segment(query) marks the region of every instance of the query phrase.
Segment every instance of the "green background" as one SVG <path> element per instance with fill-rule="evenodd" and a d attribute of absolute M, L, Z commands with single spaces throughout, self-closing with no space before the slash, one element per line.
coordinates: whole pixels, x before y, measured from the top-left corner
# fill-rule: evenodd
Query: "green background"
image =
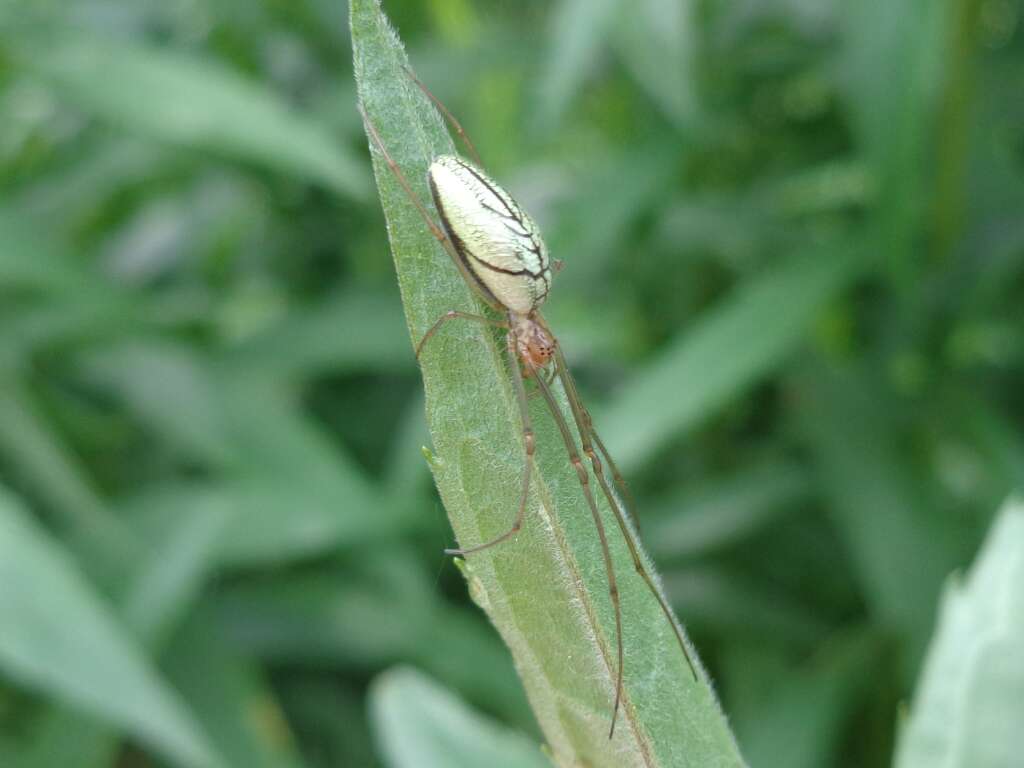
<path fill-rule="evenodd" d="M 422 742 L 440 741 L 441 765 L 484 763 L 474 748 L 508 739 L 489 764 L 538 765 L 537 731 L 507 655 L 441 550 L 453 540 L 420 449 L 426 442 L 421 387 L 404 322 L 356 103 L 344 2 L 124 2 L 0 3 L 0 658 L 0 764 L 16 766 L 192 765 L 317 766 L 425 765 Z M 970 563 L 1001 500 L 1024 483 L 1024 32 L 1021 6 L 1007 0 L 807 2 L 393 0 L 385 4 L 420 75 L 466 125 L 490 169 L 537 219 L 564 268 L 546 308 L 610 450 L 626 471 L 640 506 L 644 540 L 711 675 L 746 759 L 753 766 L 882 766 L 890 764 L 899 712 L 914 688 L 945 576 Z"/>

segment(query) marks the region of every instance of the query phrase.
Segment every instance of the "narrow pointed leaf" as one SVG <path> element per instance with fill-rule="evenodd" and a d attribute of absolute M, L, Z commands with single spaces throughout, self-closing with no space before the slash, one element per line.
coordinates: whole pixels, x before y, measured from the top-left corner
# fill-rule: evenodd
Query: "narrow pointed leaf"
<path fill-rule="evenodd" d="M 1005 503 L 967 579 L 952 579 L 943 597 L 937 630 L 932 641 L 908 722 L 904 727 L 895 762 L 896 768 L 1009 768 L 1019 763 L 1021 752 L 1021 727 L 1024 722 L 1024 503 L 1018 498 Z"/>
<path fill-rule="evenodd" d="M 16 499 L 0 489 L 0 628 L 0 675 L 65 702 L 115 724 L 167 755 L 178 767 L 203 768 L 221 765 L 178 696 L 168 687 L 55 542 L 35 524 Z"/>
<path fill-rule="evenodd" d="M 505 545 L 469 557 L 465 569 L 473 597 L 485 609 L 510 649 L 557 765 L 624 766 L 743 765 L 709 684 L 695 681 L 656 602 L 632 568 L 626 547 L 607 509 L 602 510 L 619 576 L 625 628 L 626 679 L 623 709 L 613 741 L 607 739 L 612 706 L 615 645 L 614 618 L 598 541 L 578 480 L 542 401 L 532 403 L 538 448 L 525 528 Z M 521 425 L 500 335 L 468 323 L 449 325 L 422 355 L 428 421 L 435 448 L 431 468 L 460 543 L 467 545 L 487 541 L 508 528 L 516 512 L 524 460 Z M 454 148 L 435 110 L 405 73 L 406 55 L 376 0 L 353 0 L 350 5 L 355 68 L 360 101 L 390 152 L 423 200 L 429 200 L 424 175 L 431 159 Z M 374 152 L 375 169 L 411 336 L 417 342 L 436 319 L 447 310 L 482 311 L 452 263 L 437 244 L 378 152 Z"/>
<path fill-rule="evenodd" d="M 501 727 L 470 710 L 451 693 L 421 674 L 409 669 L 395 669 L 382 675 L 372 684 L 370 705 L 378 743 L 388 768 L 471 768 L 485 765 L 494 768 L 549 768 L 550 764 L 538 747 L 523 736 Z"/>
<path fill-rule="evenodd" d="M 627 468 L 640 466 L 670 440 L 708 418 L 742 392 L 785 362 L 786 357 L 807 334 L 810 324 L 822 307 L 859 273 L 864 263 L 849 251 L 816 250 L 812 253 L 800 254 L 762 276 L 749 280 L 716 306 L 692 328 L 682 332 L 674 343 L 633 381 L 606 413 L 606 438 L 618 448 L 618 461 Z"/>
<path fill-rule="evenodd" d="M 127 127 L 146 137 L 220 153 L 326 184 L 339 194 L 358 198 L 365 197 L 367 184 L 359 165 L 320 124 L 290 108 L 279 97 L 216 63 L 167 50 L 93 37 L 83 33 L 53 32 L 32 37 L 31 44 L 15 48 L 17 63 L 43 77 L 64 95 L 93 115 Z"/>

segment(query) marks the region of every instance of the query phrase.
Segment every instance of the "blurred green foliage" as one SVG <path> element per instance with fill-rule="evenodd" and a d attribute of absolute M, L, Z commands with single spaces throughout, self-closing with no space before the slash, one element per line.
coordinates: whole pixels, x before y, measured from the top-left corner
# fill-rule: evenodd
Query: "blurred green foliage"
<path fill-rule="evenodd" d="M 422 400 L 355 103 L 344 4 L 333 0 L 242 2 L 72 0 L 0 5 L 0 625 L 0 758 L 2 766 L 214 765 L 249 766 L 403 766 L 404 743 L 440 729 L 400 724 L 444 707 L 445 744 L 472 744 L 498 720 L 538 738 L 506 651 L 466 597 L 462 581 L 440 552 L 452 537 L 424 465 Z M 612 452 L 627 468 L 667 590 L 707 663 L 751 766 L 885 766 L 892 760 L 898 706 L 910 695 L 934 621 L 943 578 L 971 561 L 1001 499 L 1024 484 L 1024 18 L 1013 0 L 812 2 L 805 0 L 387 1 L 419 73 L 464 122 L 492 171 L 542 223 L 554 254 L 567 262 L 547 309 Z M 451 694 L 403 670 L 372 682 L 394 664 L 414 665 Z"/>

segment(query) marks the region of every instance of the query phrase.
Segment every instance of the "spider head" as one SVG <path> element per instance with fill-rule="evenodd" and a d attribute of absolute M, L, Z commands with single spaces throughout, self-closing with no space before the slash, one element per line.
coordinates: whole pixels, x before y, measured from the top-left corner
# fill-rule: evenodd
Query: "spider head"
<path fill-rule="evenodd" d="M 520 315 L 514 318 L 513 327 L 513 334 L 516 346 L 516 352 L 528 368 L 539 370 L 545 367 L 552 359 L 556 350 L 557 342 L 553 335 L 539 322 L 534 317 L 527 315 Z"/>

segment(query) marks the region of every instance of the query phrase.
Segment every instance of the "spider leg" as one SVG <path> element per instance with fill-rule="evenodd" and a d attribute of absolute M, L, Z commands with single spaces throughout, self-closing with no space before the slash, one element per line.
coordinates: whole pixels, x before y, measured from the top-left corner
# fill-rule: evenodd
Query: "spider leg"
<path fill-rule="evenodd" d="M 637 531 L 642 531 L 634 500 L 627 481 L 623 477 L 600 437 L 594 428 L 589 412 L 583 406 L 582 413 L 587 422 L 587 428 L 594 443 L 605 460 L 612 474 L 613 481 L 619 493 L 628 517 Z"/>
<path fill-rule="evenodd" d="M 464 143 L 472 158 L 478 166 L 482 166 L 482 162 L 473 143 L 461 124 L 448 109 L 429 89 L 414 73 L 407 65 L 404 70 L 414 82 L 442 114 L 459 136 Z"/>
<path fill-rule="evenodd" d="M 548 372 L 547 385 L 548 383 L 549 387 L 553 384 L 557 375 L 557 372 L 553 366 Z"/>
<path fill-rule="evenodd" d="M 503 308 L 480 290 L 478 281 L 469 271 L 460 257 L 452 241 L 432 217 L 419 197 L 413 190 L 406 176 L 386 148 L 376 127 L 360 103 L 358 107 L 372 144 L 381 155 L 390 170 L 416 208 L 434 238 L 440 243 L 459 270 L 464 280 L 485 303 L 500 312 Z"/>
<path fill-rule="evenodd" d="M 615 614 L 617 649 L 616 689 L 609 735 L 609 740 L 613 736 L 623 690 L 623 644 L 621 607 L 617 583 L 606 533 L 590 485 L 589 477 L 577 450 L 573 437 L 549 386 L 542 377 L 537 376 L 538 387 L 547 404 L 562 437 L 571 462 L 577 474 L 593 518 L 600 542 L 608 580 L 609 593 Z"/>
<path fill-rule="evenodd" d="M 547 377 L 547 383 L 550 387 L 554 382 L 557 374 L 553 367 L 548 369 L 544 373 Z M 539 389 L 532 389 L 528 394 L 528 399 L 532 399 L 540 394 Z"/>
<path fill-rule="evenodd" d="M 445 248 L 457 263 L 458 257 L 447 236 L 435 222 L 420 199 L 412 189 L 404 173 L 387 150 L 375 125 L 370 119 L 360 102 L 358 108 L 373 144 L 381 154 L 389 168 L 419 212 L 432 234 Z"/>
<path fill-rule="evenodd" d="M 574 418 L 581 436 L 583 450 L 592 461 L 597 460 L 592 445 L 596 445 L 611 471 L 614 483 L 621 497 L 621 507 L 638 532 L 640 529 L 639 518 L 636 512 L 636 506 L 627 482 L 622 475 L 593 426 L 592 418 L 583 403 L 561 348 L 556 348 L 553 369 L 557 375 L 561 375 L 566 393 L 572 407 Z"/>
<path fill-rule="evenodd" d="M 509 539 L 521 529 L 525 515 L 535 448 L 535 440 L 527 403 L 527 396 L 522 376 L 514 349 L 514 344 L 510 343 L 506 346 L 523 427 L 522 431 L 525 451 L 525 457 L 519 505 L 515 521 L 510 529 L 496 538 L 486 543 L 467 548 L 457 549 L 446 549 L 445 553 L 451 555 L 466 555 L 482 551 Z"/>
<path fill-rule="evenodd" d="M 627 513 L 609 486 L 600 459 L 594 450 L 592 440 L 597 443 L 601 452 L 609 461 L 614 473 L 618 475 L 617 469 L 593 430 L 591 417 L 583 406 L 573 379 L 560 349 L 556 353 L 555 364 L 559 377 L 563 384 L 579 432 L 584 453 L 589 457 L 597 480 L 614 514 L 619 527 L 630 551 L 635 570 L 642 577 L 671 627 L 696 683 L 698 679 L 697 671 L 678 623 L 655 581 L 643 563 L 635 537 L 626 520 Z"/>
<path fill-rule="evenodd" d="M 438 319 L 425 334 L 416 347 L 415 355 L 418 360 L 424 347 L 430 338 L 448 321 L 458 318 L 470 320 L 487 324 L 506 329 L 510 328 L 509 324 L 506 322 L 485 317 L 485 316 L 453 310 L 449 310 Z"/>

